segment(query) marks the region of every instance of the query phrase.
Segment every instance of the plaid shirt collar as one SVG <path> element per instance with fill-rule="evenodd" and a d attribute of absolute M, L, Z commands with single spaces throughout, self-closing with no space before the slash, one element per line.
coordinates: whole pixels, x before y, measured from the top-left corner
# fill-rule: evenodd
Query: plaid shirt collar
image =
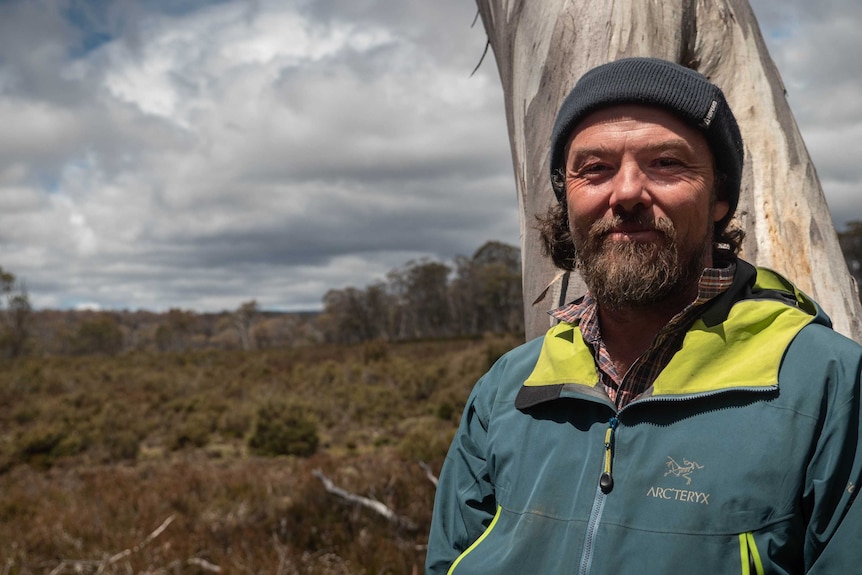
<path fill-rule="evenodd" d="M 588 291 L 581 299 L 549 312 L 556 320 L 579 326 L 585 342 L 592 348 L 602 384 L 611 399 L 621 408 L 648 388 L 680 347 L 685 334 L 697 317 L 703 305 L 728 289 L 732 284 L 736 269 L 735 259 L 717 253 L 715 257 L 716 266 L 704 270 L 698 283 L 698 293 L 694 301 L 670 320 L 658 333 L 647 351 L 634 363 L 626 374 L 618 375 L 602 339 L 598 316 L 598 304 Z"/>

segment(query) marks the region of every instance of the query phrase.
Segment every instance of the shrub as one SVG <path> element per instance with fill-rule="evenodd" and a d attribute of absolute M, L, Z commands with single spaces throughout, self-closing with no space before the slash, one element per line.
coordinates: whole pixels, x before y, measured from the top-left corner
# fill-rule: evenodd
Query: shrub
<path fill-rule="evenodd" d="M 106 456 L 108 461 L 133 461 L 137 459 L 140 451 L 140 439 L 137 433 L 129 429 L 120 429 L 115 432 L 106 434 L 103 438 L 103 444 L 106 451 Z"/>
<path fill-rule="evenodd" d="M 210 435 L 213 430 L 213 419 L 204 413 L 191 413 L 175 431 L 172 437 L 170 438 L 168 447 L 173 450 L 177 450 L 192 447 L 204 447 L 209 441 Z"/>
<path fill-rule="evenodd" d="M 402 426 L 404 434 L 397 446 L 397 452 L 404 461 L 434 461 L 445 456 L 451 442 L 454 430 L 440 426 L 439 422 L 430 417 L 421 417 L 403 421 Z"/>
<path fill-rule="evenodd" d="M 496 361 L 506 353 L 522 342 L 522 341 L 511 336 L 489 336 L 485 338 L 485 371 L 491 368 Z"/>
<path fill-rule="evenodd" d="M 59 446 L 61 442 L 66 436 L 66 432 L 56 425 L 49 425 L 44 427 L 38 427 L 27 432 L 21 439 L 19 446 L 19 453 L 25 460 L 49 455 Z"/>
<path fill-rule="evenodd" d="M 437 418 L 444 421 L 448 421 L 452 419 L 452 418 L 455 413 L 455 409 L 453 405 L 446 400 L 438 405 L 436 412 Z"/>
<path fill-rule="evenodd" d="M 115 355 L 122 351 L 123 345 L 123 334 L 119 326 L 114 319 L 109 316 L 103 316 L 92 320 L 86 321 L 79 326 L 71 341 L 71 346 L 76 354 L 95 354 L 100 353 L 108 355 Z"/>
<path fill-rule="evenodd" d="M 253 413 L 239 405 L 236 408 L 228 410 L 221 414 L 218 427 L 219 431 L 229 438 L 240 439 L 244 437 L 251 425 L 253 418 Z"/>
<path fill-rule="evenodd" d="M 316 452 L 319 441 L 316 422 L 299 406 L 280 403 L 273 403 L 262 406 L 257 413 L 257 419 L 254 431 L 248 442 L 249 446 L 254 453 L 267 456 L 292 455 L 303 457 L 311 456 Z"/>
<path fill-rule="evenodd" d="M 16 458 L 17 462 L 25 462 L 41 468 L 51 467 L 58 458 L 72 456 L 85 450 L 89 441 L 74 430 L 67 429 L 58 424 L 47 424 L 49 425 L 36 427 L 23 434 L 18 443 Z"/>
<path fill-rule="evenodd" d="M 385 360 L 388 356 L 389 351 L 388 344 L 385 340 L 380 339 L 376 339 L 363 344 L 362 349 L 362 360 L 364 364 L 368 364 Z"/>

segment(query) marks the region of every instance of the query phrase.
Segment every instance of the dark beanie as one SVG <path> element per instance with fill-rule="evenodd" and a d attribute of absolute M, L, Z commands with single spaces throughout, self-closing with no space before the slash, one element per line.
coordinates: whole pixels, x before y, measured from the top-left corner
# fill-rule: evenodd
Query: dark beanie
<path fill-rule="evenodd" d="M 565 192 L 563 179 L 558 176 L 560 170 L 565 170 L 565 149 L 577 124 L 589 114 L 600 108 L 620 104 L 641 104 L 661 107 L 673 113 L 703 133 L 713 154 L 716 167 L 725 177 L 723 188 L 731 209 L 718 225 L 727 224 L 738 205 L 744 154 L 742 140 L 736 120 L 727 103 L 721 90 L 700 73 L 672 62 L 650 58 L 626 58 L 596 67 L 583 75 L 563 102 L 553 127 L 550 160 L 551 180 L 558 200 L 563 201 Z"/>

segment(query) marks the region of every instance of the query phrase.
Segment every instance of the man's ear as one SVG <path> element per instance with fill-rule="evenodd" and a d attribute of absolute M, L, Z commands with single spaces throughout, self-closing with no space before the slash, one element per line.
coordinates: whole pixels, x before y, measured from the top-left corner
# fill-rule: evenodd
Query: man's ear
<path fill-rule="evenodd" d="M 729 210 L 729 203 L 724 199 L 717 199 L 714 203 L 712 217 L 713 221 L 717 222 L 721 220 L 728 214 Z"/>
<path fill-rule="evenodd" d="M 730 208 L 726 192 L 723 185 L 720 183 L 715 183 L 713 192 L 714 196 L 712 211 L 712 218 L 713 222 L 720 222 L 729 212 Z M 722 179 L 718 175 L 717 178 Z"/>

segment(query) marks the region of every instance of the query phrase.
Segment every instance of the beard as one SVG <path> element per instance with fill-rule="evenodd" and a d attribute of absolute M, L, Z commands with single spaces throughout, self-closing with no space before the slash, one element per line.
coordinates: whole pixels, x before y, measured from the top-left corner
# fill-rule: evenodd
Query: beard
<path fill-rule="evenodd" d="M 676 231 L 672 223 L 663 217 L 656 220 L 642 216 L 614 216 L 606 219 L 596 221 L 585 230 L 575 225 L 572 235 L 575 245 L 579 269 L 586 285 L 599 304 L 614 309 L 636 308 L 650 306 L 691 293 L 692 299 L 696 293 L 696 285 L 705 267 L 707 251 L 711 245 L 712 229 L 707 230 L 703 242 L 684 251 L 678 243 Z M 655 242 L 613 241 L 606 236 L 622 222 L 636 223 L 645 228 L 659 232 L 660 240 Z"/>

